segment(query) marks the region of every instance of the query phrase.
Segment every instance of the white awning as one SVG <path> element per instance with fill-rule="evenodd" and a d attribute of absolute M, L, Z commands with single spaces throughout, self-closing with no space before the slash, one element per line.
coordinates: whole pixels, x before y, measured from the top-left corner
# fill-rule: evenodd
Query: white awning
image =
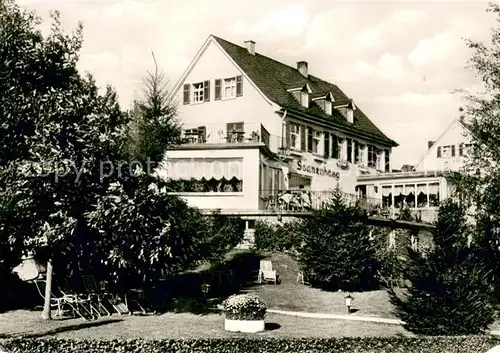
<path fill-rule="evenodd" d="M 175 180 L 185 180 L 194 179 L 199 180 L 204 179 L 209 180 L 213 178 L 217 180 L 223 179 L 230 180 L 234 177 L 242 181 L 243 175 L 243 164 L 242 158 L 174 158 L 172 159 L 167 159 L 166 168 L 167 178 Z"/>

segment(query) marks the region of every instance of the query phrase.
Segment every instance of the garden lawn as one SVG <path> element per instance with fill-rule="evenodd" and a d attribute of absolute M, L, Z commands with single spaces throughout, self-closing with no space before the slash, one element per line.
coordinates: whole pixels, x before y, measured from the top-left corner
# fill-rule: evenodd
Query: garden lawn
<path fill-rule="evenodd" d="M 282 253 L 265 254 L 265 258 L 272 261 L 273 265 L 273 269 L 277 270 L 281 283 L 277 285 L 271 284 L 266 284 L 251 286 L 247 291 L 256 293 L 263 298 L 269 308 L 272 309 L 318 313 L 337 314 L 346 314 L 345 300 L 346 292 L 329 292 L 314 288 L 297 282 L 297 274 L 300 269 L 298 264 L 290 255 Z M 360 292 L 350 292 L 354 299 L 352 308 L 356 311 L 351 315 L 374 316 L 388 318 L 396 318 L 392 313 L 393 308 L 389 301 L 388 293 L 384 290 L 376 290 L 378 291 Z"/>
<path fill-rule="evenodd" d="M 147 339 L 172 339 L 242 337 L 267 337 L 271 336 L 280 337 L 327 337 L 350 336 L 392 336 L 400 334 L 408 335 L 404 329 L 398 325 L 393 325 L 336 320 L 300 318 L 284 315 L 268 314 L 266 318 L 267 331 L 256 334 L 229 333 L 223 330 L 224 318 L 219 314 L 198 315 L 186 313 L 143 316 L 121 316 L 115 315 L 94 321 L 84 321 L 80 319 L 73 319 L 44 321 L 40 319 L 41 312 L 21 310 L 0 314 L 0 338 L 9 338 L 21 336 L 36 337 L 51 337 L 75 339 L 92 339 L 101 340 L 142 338 Z"/>

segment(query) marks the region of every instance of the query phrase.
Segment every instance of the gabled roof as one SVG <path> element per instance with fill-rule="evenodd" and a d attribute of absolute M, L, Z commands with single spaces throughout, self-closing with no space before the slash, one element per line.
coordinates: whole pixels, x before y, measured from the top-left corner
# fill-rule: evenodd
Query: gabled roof
<path fill-rule="evenodd" d="M 268 99 L 290 112 L 295 112 L 302 116 L 306 116 L 314 120 L 336 126 L 343 130 L 378 141 L 391 146 L 399 146 L 396 142 L 385 135 L 359 108 L 354 111 L 354 124 L 347 122 L 340 112 L 335 109 L 331 116 L 326 114 L 315 102 L 311 102 L 308 108 L 303 107 L 287 89 L 293 88 L 290 83 L 307 83 L 313 92 L 332 92 L 336 105 L 343 100 L 347 103 L 351 101 L 337 86 L 311 75 L 304 77 L 297 69 L 257 53 L 253 55 L 249 53 L 247 49 L 218 37 L 212 36 L 223 49 Z"/>
<path fill-rule="evenodd" d="M 463 124 L 460 120 L 460 119 L 456 118 L 447 127 L 433 144 L 424 154 L 420 159 L 415 165 L 413 169 L 414 171 L 423 162 L 430 153 L 435 153 L 436 148 L 438 147 L 438 143 L 454 126 L 458 125 L 462 127 L 465 131 L 470 132 L 469 128 Z"/>

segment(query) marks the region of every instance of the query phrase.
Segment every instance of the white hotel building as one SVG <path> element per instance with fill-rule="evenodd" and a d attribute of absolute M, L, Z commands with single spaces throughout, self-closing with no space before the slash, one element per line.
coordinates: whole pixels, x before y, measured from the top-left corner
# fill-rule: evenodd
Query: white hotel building
<path fill-rule="evenodd" d="M 167 151 L 160 175 L 170 180 L 172 190 L 186 200 L 192 206 L 207 210 L 220 209 L 227 214 L 264 215 L 278 208 L 279 196 L 288 190 L 292 195 L 301 189 L 309 191 L 312 208 L 318 207 L 330 191 L 338 186 L 346 193 L 355 195 L 358 176 L 362 174 L 377 174 L 391 171 L 391 149 L 398 145 L 377 128 L 355 103 L 335 85 L 309 74 L 307 62 L 303 61 L 292 67 L 257 53 L 254 41 L 247 41 L 243 47 L 214 36 L 209 36 L 172 91 L 173 98 L 178 102 L 178 115 L 183 127 L 184 143 Z"/>

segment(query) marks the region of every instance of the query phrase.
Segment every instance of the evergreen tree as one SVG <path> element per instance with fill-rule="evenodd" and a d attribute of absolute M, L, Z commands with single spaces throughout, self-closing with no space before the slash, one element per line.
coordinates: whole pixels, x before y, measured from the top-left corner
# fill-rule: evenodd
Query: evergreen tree
<path fill-rule="evenodd" d="M 311 284 L 329 290 L 360 290 L 373 289 L 377 285 L 375 277 L 376 269 L 376 248 L 370 237 L 370 229 L 360 222 L 361 212 L 357 207 L 351 207 L 347 205 L 342 193 L 339 189 L 336 189 L 332 196 L 331 202 L 326 205 L 322 215 L 318 215 L 308 220 L 303 230 L 303 245 L 300 250 L 299 260 Z"/>
<path fill-rule="evenodd" d="M 408 248 L 409 262 L 407 269 L 407 279 L 412 283 L 405 294 L 397 293 L 393 290 L 389 290 L 391 303 L 395 306 L 395 312 L 398 317 L 405 322 L 404 327 L 414 333 L 428 335 L 452 335 L 475 334 L 484 332 L 493 321 L 494 312 L 490 303 L 491 287 L 488 283 L 488 270 L 476 262 L 474 250 L 468 246 L 469 229 L 466 223 L 464 208 L 451 200 L 447 200 L 441 205 L 433 236 L 434 248 L 424 255 Z"/>
<path fill-rule="evenodd" d="M 166 148 L 181 143 L 181 129 L 177 117 L 177 105 L 171 98 L 167 89 L 167 80 L 164 72 L 158 69 L 157 63 L 154 54 L 152 53 L 156 69 L 152 72 L 148 71 L 146 77 L 143 78 L 143 97 L 140 101 L 135 101 L 132 111 L 129 112 L 131 119 L 129 134 L 128 148 L 131 159 L 135 160 L 146 166 L 148 159 L 156 166 L 162 161 Z"/>

